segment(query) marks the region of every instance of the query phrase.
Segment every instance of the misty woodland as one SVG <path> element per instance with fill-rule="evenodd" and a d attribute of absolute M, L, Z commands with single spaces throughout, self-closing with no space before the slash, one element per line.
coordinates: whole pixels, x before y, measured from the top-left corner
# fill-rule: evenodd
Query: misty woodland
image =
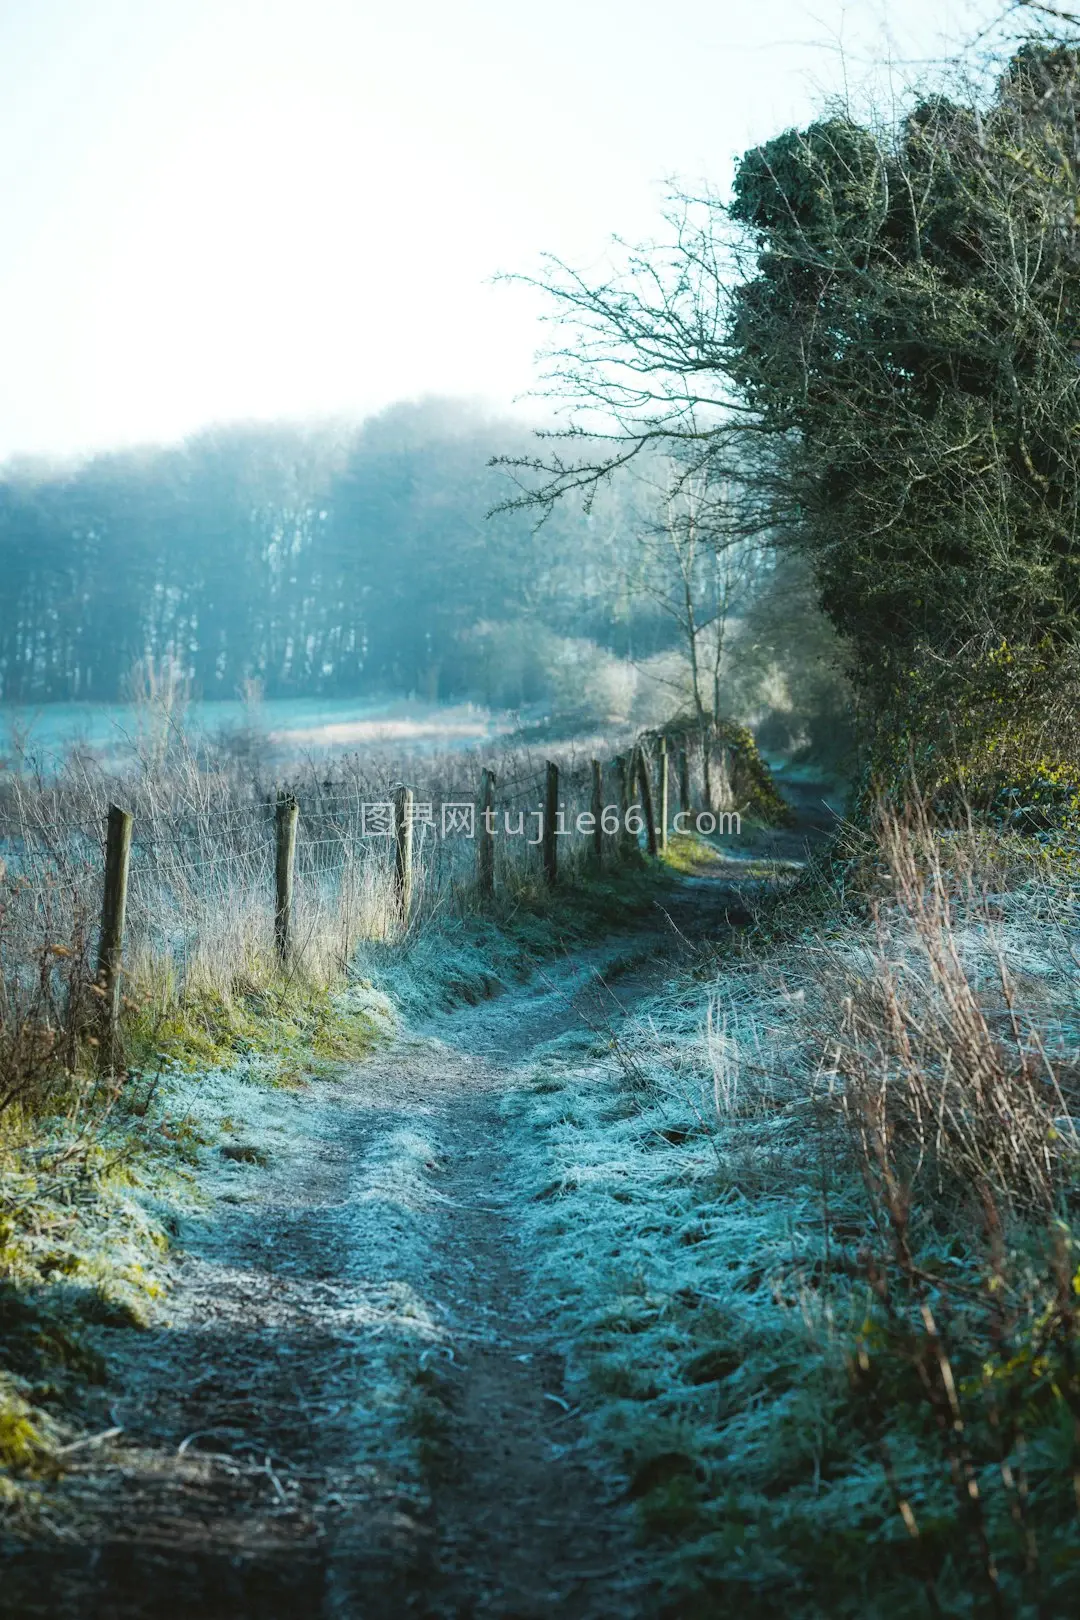
<path fill-rule="evenodd" d="M 875 112 L 851 95 L 743 153 L 730 174 L 675 192 L 655 240 L 615 244 L 599 268 L 552 256 L 504 290 L 539 302 L 547 341 L 536 420 L 447 396 L 391 405 L 362 420 L 221 425 L 170 446 L 9 460 L 0 486 L 0 1614 L 22 1617 L 581 1617 L 1071 1617 L 1080 1606 L 1080 26 L 1064 10 L 1021 4 L 1006 27 Z"/>

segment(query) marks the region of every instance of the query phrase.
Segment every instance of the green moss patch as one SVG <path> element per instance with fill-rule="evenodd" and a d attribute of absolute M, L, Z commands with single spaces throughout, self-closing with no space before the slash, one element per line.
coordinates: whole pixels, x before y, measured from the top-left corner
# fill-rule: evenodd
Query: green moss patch
<path fill-rule="evenodd" d="M 128 1068 L 146 1071 L 167 1062 L 192 1071 L 225 1066 L 238 1057 L 257 1054 L 288 1058 L 360 1059 L 372 1049 L 376 1031 L 370 1017 L 338 1006 L 333 989 L 285 982 L 279 987 L 232 996 L 202 990 L 191 994 L 165 1013 L 157 1012 L 150 1001 L 129 1010 L 123 1022 L 123 1051 Z"/>

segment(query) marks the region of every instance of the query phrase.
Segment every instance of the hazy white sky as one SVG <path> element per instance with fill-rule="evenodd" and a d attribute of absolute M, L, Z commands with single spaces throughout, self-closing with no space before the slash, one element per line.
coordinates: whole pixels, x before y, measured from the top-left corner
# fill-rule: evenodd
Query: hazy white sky
<path fill-rule="evenodd" d="M 612 232 L 641 238 L 655 230 L 666 176 L 729 180 L 734 156 L 752 142 L 811 115 L 816 102 L 886 49 L 886 18 L 897 58 L 932 57 L 970 21 L 972 0 L 682 0 L 670 7 L 647 0 L 303 0 L 0 0 L 0 452 L 57 452 L 178 436 L 212 420 L 365 413 L 393 400 L 437 391 L 479 395 L 501 405 L 529 388 L 541 332 L 532 295 L 489 280 L 497 270 L 534 268 L 543 249 L 584 264 L 598 261 Z"/>

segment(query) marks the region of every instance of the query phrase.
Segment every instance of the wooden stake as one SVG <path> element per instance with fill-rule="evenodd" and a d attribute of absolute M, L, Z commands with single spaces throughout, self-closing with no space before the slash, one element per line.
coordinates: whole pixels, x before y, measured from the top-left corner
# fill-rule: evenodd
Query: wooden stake
<path fill-rule="evenodd" d="M 593 817 L 593 854 L 598 870 L 603 866 L 603 833 L 602 820 L 603 810 L 602 787 L 602 766 L 598 760 L 593 759 L 591 763 L 592 775 L 592 798 L 591 809 Z"/>
<path fill-rule="evenodd" d="M 545 878 L 549 886 L 554 886 L 557 881 L 556 819 L 559 803 L 559 772 L 556 764 L 548 760 L 546 767 L 546 784 L 545 803 L 542 834 L 542 853 Z"/>
<path fill-rule="evenodd" d="M 689 814 L 691 810 L 689 767 L 687 750 L 685 746 L 679 748 L 678 759 L 678 774 L 680 811 Z"/>
<path fill-rule="evenodd" d="M 408 923 L 411 908 L 413 865 L 413 790 L 399 783 L 395 788 L 393 796 L 395 845 L 395 869 L 394 880 L 400 910 L 404 923 Z"/>
<path fill-rule="evenodd" d="M 647 846 L 648 854 L 652 857 L 657 856 L 657 836 L 652 794 L 647 765 L 643 749 L 639 745 L 636 751 L 637 765 L 637 777 L 646 824 Z"/>
<path fill-rule="evenodd" d="M 104 992 L 100 1057 L 104 1066 L 112 1066 L 119 1013 L 123 942 L 133 816 L 114 804 L 108 808 L 104 881 L 97 973 L 97 982 Z"/>
<path fill-rule="evenodd" d="M 494 807 L 495 773 L 489 769 L 484 769 L 482 773 L 479 813 L 477 860 L 478 864 L 478 887 L 484 897 L 490 898 L 494 892 L 494 865 L 495 843 L 491 818 Z"/>
<path fill-rule="evenodd" d="M 287 964 L 291 950 L 292 918 L 296 833 L 298 818 L 298 805 L 295 797 L 281 793 L 278 797 L 275 816 L 276 832 L 275 882 L 276 888 L 275 923 L 275 946 L 279 962 L 283 967 Z"/>
<path fill-rule="evenodd" d="M 625 856 L 637 848 L 636 838 L 627 830 L 627 822 L 630 806 L 631 778 L 632 771 L 625 756 L 619 755 L 615 759 L 619 797 L 619 830 L 616 836 L 616 846 L 620 855 Z"/>
<path fill-rule="evenodd" d="M 659 845 L 661 852 L 666 852 L 668 843 L 669 801 L 669 759 L 667 739 L 663 736 L 660 741 L 660 812 Z"/>
<path fill-rule="evenodd" d="M 703 789 L 704 809 L 710 811 L 714 810 L 711 766 L 712 762 L 711 722 L 707 722 L 702 725 L 700 736 L 700 742 L 702 757 Z"/>

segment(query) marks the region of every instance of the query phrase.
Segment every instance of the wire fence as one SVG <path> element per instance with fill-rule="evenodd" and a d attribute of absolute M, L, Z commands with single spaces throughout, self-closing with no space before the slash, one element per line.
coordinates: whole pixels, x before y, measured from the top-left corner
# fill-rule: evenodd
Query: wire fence
<path fill-rule="evenodd" d="M 525 750 L 467 771 L 460 757 L 436 762 L 410 783 L 382 768 L 351 761 L 347 774 L 308 774 L 269 786 L 208 774 L 190 761 L 168 778 L 110 781 L 85 771 L 74 781 L 7 780 L 0 785 L 0 876 L 32 906 L 59 919 L 100 902 L 99 919 L 118 914 L 127 930 L 125 961 L 146 953 L 167 957 L 183 972 L 212 955 L 220 966 L 274 953 L 283 963 L 320 956 L 346 962 L 359 937 L 398 939 L 453 902 L 472 904 L 522 880 L 571 885 L 591 873 L 664 848 L 672 819 L 707 787 L 709 737 L 682 729 L 631 736 L 620 754 L 600 760 L 565 750 L 551 758 Z M 98 919 L 98 972 L 104 972 L 104 924 Z M 112 841 L 124 827 L 123 859 Z M 123 796 L 124 811 L 108 806 Z"/>

